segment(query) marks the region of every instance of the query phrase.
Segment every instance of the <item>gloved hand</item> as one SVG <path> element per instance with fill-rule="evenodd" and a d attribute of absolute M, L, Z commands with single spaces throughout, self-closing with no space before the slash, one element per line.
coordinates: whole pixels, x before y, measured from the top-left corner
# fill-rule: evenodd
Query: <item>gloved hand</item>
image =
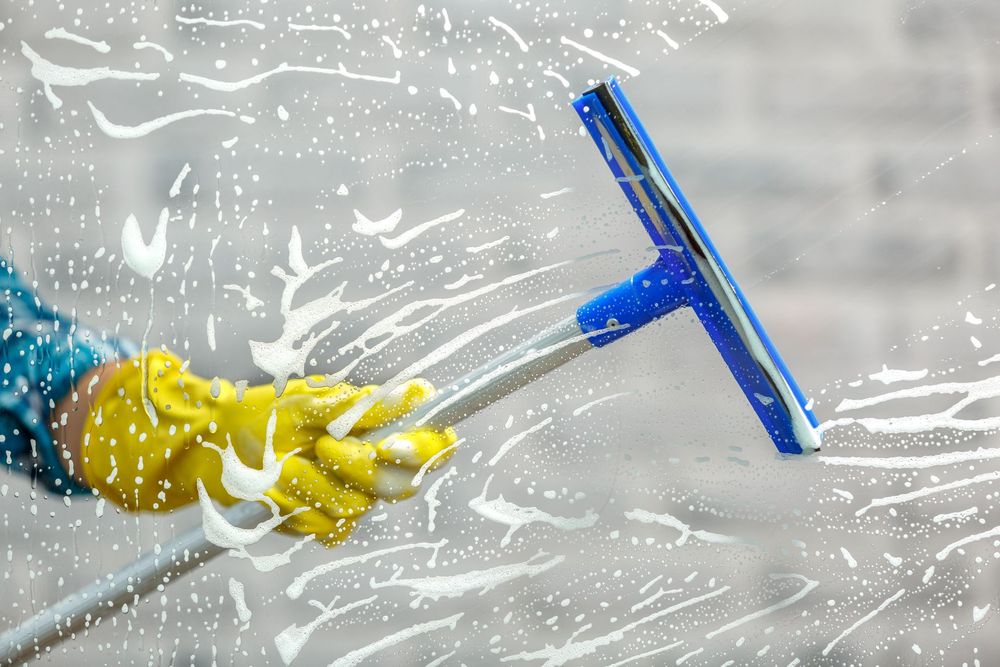
<path fill-rule="evenodd" d="M 423 379 L 410 381 L 368 410 L 343 441 L 329 437 L 324 427 L 376 387 L 357 388 L 343 382 L 333 387 L 311 387 L 306 380 L 291 380 L 277 399 L 270 384 L 239 390 L 231 382 L 201 378 L 187 371 L 185 363 L 172 354 L 153 350 L 148 355 L 145 375 L 137 358 L 127 361 L 100 391 L 84 431 L 82 464 L 85 481 L 109 500 L 129 510 L 167 511 L 197 500 L 199 478 L 210 496 L 225 505 L 254 497 L 238 491 L 242 476 L 272 475 L 266 494 L 285 515 L 300 510 L 284 522 L 281 528 L 312 535 L 329 546 L 341 542 L 378 497 L 394 500 L 414 493 L 410 480 L 420 467 L 455 442 L 455 432 L 418 429 L 374 443 L 365 441 L 364 433 L 399 418 L 430 397 L 435 389 Z M 451 451 L 435 459 L 431 469 L 441 466 Z M 144 374 L 147 392 L 141 394 Z"/>

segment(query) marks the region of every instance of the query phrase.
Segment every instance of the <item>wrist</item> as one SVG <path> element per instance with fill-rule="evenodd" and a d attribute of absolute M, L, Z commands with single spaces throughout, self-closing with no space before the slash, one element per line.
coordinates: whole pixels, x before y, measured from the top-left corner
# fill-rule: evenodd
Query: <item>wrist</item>
<path fill-rule="evenodd" d="M 93 485 L 87 480 L 86 467 L 83 457 L 83 443 L 88 423 L 93 417 L 98 405 L 98 399 L 117 371 L 116 364 L 108 363 L 92 369 L 80 378 L 77 386 L 79 390 L 70 392 L 57 402 L 53 411 L 50 429 L 60 455 L 59 460 L 68 476 L 76 482 L 89 488 Z"/>

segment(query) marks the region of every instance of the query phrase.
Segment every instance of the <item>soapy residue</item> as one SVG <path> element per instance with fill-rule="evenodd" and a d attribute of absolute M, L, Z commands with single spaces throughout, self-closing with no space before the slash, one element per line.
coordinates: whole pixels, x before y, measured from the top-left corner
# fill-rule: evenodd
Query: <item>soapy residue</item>
<path fill-rule="evenodd" d="M 221 109 L 193 109 L 171 113 L 133 126 L 116 124 L 110 121 L 103 112 L 96 107 L 92 102 L 88 101 L 87 104 L 99 129 L 110 137 L 120 139 L 131 139 L 143 137 L 155 131 L 181 120 L 203 116 L 216 116 L 237 117 L 234 112 Z M 245 123 L 252 124 L 253 119 L 248 116 L 239 118 Z"/>
<path fill-rule="evenodd" d="M 405 579 L 401 577 L 403 569 L 397 569 L 389 579 L 380 582 L 372 578 L 369 586 L 375 590 L 393 587 L 408 588 L 413 599 L 410 604 L 411 609 L 418 609 L 426 598 L 436 603 L 439 599 L 460 597 L 469 592 L 478 590 L 482 595 L 503 584 L 525 577 L 532 578 L 554 568 L 565 560 L 565 556 L 556 556 L 543 560 L 548 555 L 543 552 L 539 552 L 526 561 L 509 565 L 503 565 L 483 570 L 473 570 L 458 574 Z"/>
<path fill-rule="evenodd" d="M 214 381 L 213 397 L 234 380 L 240 397 L 253 384 L 309 375 L 312 390 L 343 380 L 381 387 L 330 426 L 342 436 L 370 401 L 390 396 L 411 377 L 428 376 L 440 387 L 572 312 L 601 280 L 616 281 L 648 260 L 628 241 L 629 204 L 611 199 L 600 161 L 566 102 L 608 74 L 651 77 L 705 34 L 740 35 L 737 8 L 706 1 L 645 7 L 640 14 L 547 1 L 530 7 L 417 5 L 390 12 L 369 5 L 292 7 L 272 2 L 222 8 L 133 7 L 123 15 L 100 5 L 47 9 L 38 3 L 13 3 L 0 29 L 18 36 L 1 48 L 28 96 L 16 104 L 0 152 L 17 171 L 8 219 L 17 264 L 74 324 L 99 325 L 98 335 L 136 335 L 177 352 Z M 998 459 L 996 306 L 989 286 L 928 317 L 922 331 L 875 346 L 876 357 L 835 382 L 789 358 L 823 419 L 824 450 L 808 459 L 778 458 L 747 434 L 757 422 L 690 353 L 682 316 L 649 326 L 638 340 L 589 354 L 459 425 L 454 455 L 439 471 L 405 469 L 398 478 L 426 489 L 421 498 L 376 504 L 343 545 L 328 551 L 308 537 L 267 536 L 283 519 L 264 494 L 281 473 L 271 421 L 258 449 L 241 458 L 225 432 L 195 445 L 222 462 L 222 487 L 272 510 L 259 527 L 237 527 L 200 488 L 203 529 L 228 559 L 163 584 L 148 600 L 88 626 L 89 641 L 72 645 L 82 662 L 165 662 L 190 655 L 208 664 L 497 664 L 807 664 L 819 654 L 839 663 L 936 657 L 989 664 L 996 597 L 986 583 L 996 572 Z M 15 627 L 53 591 L 102 575 L 153 539 L 161 544 L 197 520 L 198 512 L 135 518 L 102 497 L 77 516 L 79 493 L 48 505 L 16 476 L 0 487 L 9 511 L 4 623 Z M 722 131 L 732 110 L 695 99 L 666 109 Z M 898 304 L 892 299 L 879 311 L 848 309 L 875 330 Z M 656 100 L 624 83 L 643 118 L 656 118 Z M 670 141 L 652 121 L 648 128 L 672 167 Z M 147 395 L 135 418 L 158 418 Z M 952 234 L 920 251 L 951 251 Z M 617 258 L 593 258 L 596 249 L 623 247 Z M 928 313 L 940 295 L 919 286 Z M 765 304 L 761 317 L 786 337 Z M 96 377 L 79 397 L 95 401 Z M 943 168 L 969 158 L 962 149 Z M 958 270 L 944 261 L 935 276 Z M 930 150 L 951 138 L 938 133 Z"/>
<path fill-rule="evenodd" d="M 535 507 L 525 507 L 513 504 L 500 495 L 491 500 L 487 500 L 488 488 L 493 478 L 492 474 L 487 480 L 479 496 L 469 501 L 468 506 L 475 512 L 486 519 L 510 527 L 500 543 L 503 548 L 509 544 L 513 536 L 520 528 L 533 523 L 543 523 L 565 531 L 577 530 L 593 526 L 600 517 L 591 509 L 586 510 L 583 516 L 577 517 L 556 516 Z"/>
<path fill-rule="evenodd" d="M 229 582 L 229 591 L 234 603 L 239 621 L 244 624 L 249 622 L 252 616 L 252 613 L 247 605 L 245 597 L 245 588 L 242 582 L 230 577 Z"/>
<path fill-rule="evenodd" d="M 45 39 L 61 39 L 69 41 L 89 47 L 100 53 L 109 53 L 111 48 L 106 41 L 96 41 L 75 33 L 73 33 L 61 27 L 48 29 L 44 34 Z"/>
<path fill-rule="evenodd" d="M 136 215 L 130 214 L 123 224 L 121 235 L 121 245 L 124 260 L 132 270 L 147 279 L 152 280 L 154 276 L 161 268 L 166 257 L 166 229 L 169 218 L 169 208 L 162 208 L 156 227 L 149 244 L 145 243 Z"/>
<path fill-rule="evenodd" d="M 366 646 L 352 651 L 330 663 L 330 667 L 354 667 L 360 664 L 369 657 L 381 651 L 423 634 L 433 633 L 446 629 L 455 630 L 459 620 L 464 616 L 463 612 L 445 618 L 418 624 L 412 626 L 386 636 L 381 639 Z"/>
<path fill-rule="evenodd" d="M 43 86 L 43 91 L 54 109 L 62 108 L 62 100 L 54 94 L 53 87 L 85 86 L 96 81 L 108 79 L 144 81 L 151 81 L 159 78 L 159 73 L 132 72 L 113 69 L 107 67 L 79 68 L 68 66 L 58 65 L 47 60 L 34 51 L 26 42 L 21 41 L 21 52 L 31 63 L 31 73 Z"/>
<path fill-rule="evenodd" d="M 316 630 L 338 617 L 354 610 L 368 605 L 376 600 L 378 596 L 371 596 L 367 598 L 346 604 L 340 607 L 334 607 L 339 598 L 335 598 L 327 605 L 323 605 L 314 600 L 309 602 L 315 607 L 319 609 L 321 613 L 314 619 L 304 626 L 300 627 L 294 624 L 286 628 L 275 636 L 274 642 L 281 658 L 285 665 L 290 665 Z"/>

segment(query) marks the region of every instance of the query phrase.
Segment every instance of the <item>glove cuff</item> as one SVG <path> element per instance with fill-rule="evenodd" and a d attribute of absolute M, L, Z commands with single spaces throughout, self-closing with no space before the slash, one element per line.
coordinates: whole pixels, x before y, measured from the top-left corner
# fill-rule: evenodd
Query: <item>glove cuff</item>
<path fill-rule="evenodd" d="M 87 420 L 82 448 L 82 465 L 87 481 L 110 500 L 130 510 L 168 511 L 197 499 L 195 480 L 201 476 L 208 487 L 218 486 L 221 464 L 217 454 L 195 443 L 197 436 L 210 437 L 210 424 L 218 409 L 208 382 L 196 376 L 184 376 L 185 363 L 173 354 L 154 349 L 143 358 L 136 356 L 129 360 L 103 387 Z"/>

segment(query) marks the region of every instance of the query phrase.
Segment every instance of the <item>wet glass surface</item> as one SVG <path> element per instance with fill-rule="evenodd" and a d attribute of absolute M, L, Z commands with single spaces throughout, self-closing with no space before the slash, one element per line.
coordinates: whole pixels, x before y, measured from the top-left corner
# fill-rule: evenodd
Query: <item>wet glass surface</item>
<path fill-rule="evenodd" d="M 654 259 L 654 250 L 569 102 L 601 78 L 616 76 L 820 417 L 824 450 L 807 458 L 780 458 L 695 317 L 686 309 L 578 359 L 459 424 L 456 453 L 405 502 L 377 502 L 340 547 L 305 542 L 281 565 L 224 554 L 45 653 L 50 664 L 624 665 L 699 664 L 993 664 L 1000 534 L 996 507 L 998 396 L 997 274 L 997 8 L 989 2 L 908 2 L 582 3 L 547 1 L 535 3 L 136 3 L 121 5 L 7 3 L 0 26 L 0 227 L 5 256 L 42 299 L 100 332 L 175 353 L 203 377 L 260 385 L 317 372 L 365 386 L 419 374 L 440 387 L 574 312 L 593 290 L 618 282 Z M 204 520 L 198 502 L 169 514 L 135 514 L 78 494 L 67 501 L 17 472 L 0 472 L 1 628 L 10 627 Z M 302 539 L 274 533 L 247 548 L 256 557 L 284 553 Z"/>

